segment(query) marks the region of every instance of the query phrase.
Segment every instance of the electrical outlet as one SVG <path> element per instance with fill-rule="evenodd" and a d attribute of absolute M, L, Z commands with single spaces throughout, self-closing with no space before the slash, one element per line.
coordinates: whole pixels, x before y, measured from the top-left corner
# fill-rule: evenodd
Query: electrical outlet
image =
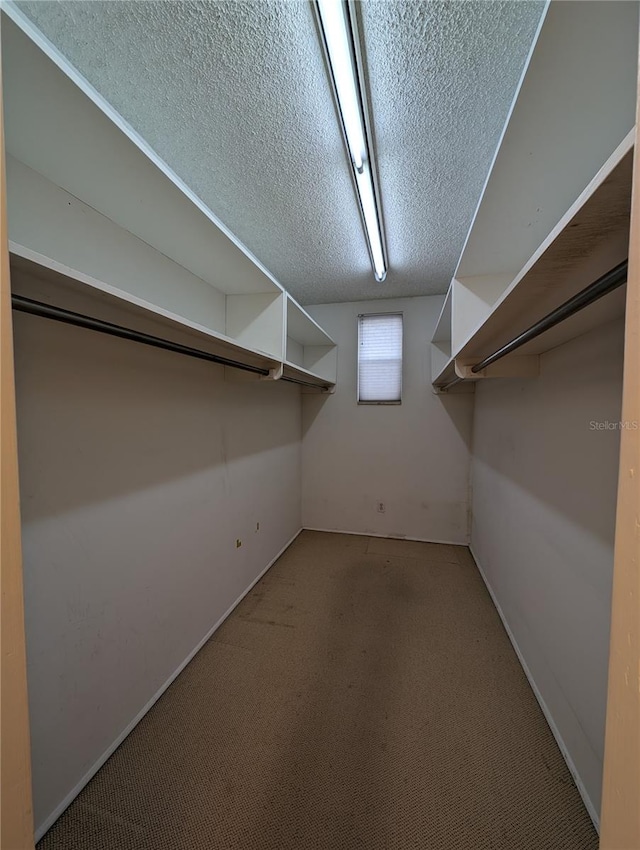
<path fill-rule="evenodd" d="M 240 539 L 236 539 L 236 548 L 240 548 L 242 546 L 242 542 Z"/>
<path fill-rule="evenodd" d="M 384 502 L 378 502 L 377 505 L 377 512 L 380 513 L 385 513 L 386 508 Z"/>

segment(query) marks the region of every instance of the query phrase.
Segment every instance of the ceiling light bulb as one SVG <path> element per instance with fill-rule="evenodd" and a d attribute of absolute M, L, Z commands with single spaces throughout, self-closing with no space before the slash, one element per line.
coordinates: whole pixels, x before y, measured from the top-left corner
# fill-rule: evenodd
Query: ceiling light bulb
<path fill-rule="evenodd" d="M 337 97 L 351 158 L 357 171 L 361 172 L 365 163 L 367 150 L 358 89 L 357 76 L 343 0 L 317 0 L 318 9 L 326 43 L 328 56 L 337 93 Z"/>

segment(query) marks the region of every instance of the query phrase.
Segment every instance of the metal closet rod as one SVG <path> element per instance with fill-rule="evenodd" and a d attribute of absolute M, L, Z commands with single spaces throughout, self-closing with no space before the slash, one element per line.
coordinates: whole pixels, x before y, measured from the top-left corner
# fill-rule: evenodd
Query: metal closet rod
<path fill-rule="evenodd" d="M 472 373 L 477 373 L 545 332 L 611 292 L 626 282 L 628 270 L 628 260 L 625 260 L 599 278 L 594 282 L 559 306 L 520 334 L 475 365 L 471 369 Z M 462 378 L 457 377 L 440 388 L 445 390 L 461 382 Z"/>
<path fill-rule="evenodd" d="M 125 327 L 51 305 L 18 295 L 12 295 L 12 306 L 14 310 L 76 326 L 176 353 L 262 375 L 268 375 L 270 370 L 236 361 L 212 353 L 173 342 Z"/>

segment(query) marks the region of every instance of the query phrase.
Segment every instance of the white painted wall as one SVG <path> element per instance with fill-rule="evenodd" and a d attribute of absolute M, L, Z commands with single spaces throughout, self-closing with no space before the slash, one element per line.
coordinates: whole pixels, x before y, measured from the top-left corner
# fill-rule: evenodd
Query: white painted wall
<path fill-rule="evenodd" d="M 16 358 L 29 686 L 36 826 L 40 829 L 191 652 L 300 528 L 300 389 L 260 382 L 214 365 L 20 314 L 15 317 Z"/>
<path fill-rule="evenodd" d="M 471 548 L 517 645 L 523 661 L 573 768 L 591 814 L 597 819 L 600 804 L 607 678 L 611 587 L 619 441 L 618 430 L 593 430 L 592 422 L 618 422 L 620 414 L 623 343 L 623 322 L 619 320 L 601 327 L 541 356 L 541 376 L 534 380 L 488 380 L 477 386 L 472 473 L 473 492 Z"/>
<path fill-rule="evenodd" d="M 302 395 L 294 386 L 263 383 L 222 368 L 23 315 L 16 315 L 16 356 L 28 650 L 36 824 L 42 827 L 236 600 L 296 533 L 300 526 L 465 543 L 467 539 L 470 450 L 474 431 L 472 548 L 594 812 L 600 798 L 618 440 L 617 432 L 591 430 L 591 421 L 618 421 L 621 389 L 622 323 L 612 323 L 543 356 L 539 379 L 484 381 L 473 394 L 434 395 L 430 388 L 429 340 L 442 302 L 441 296 L 316 306 L 308 310 L 338 343 L 338 383 L 334 396 Z M 404 392 L 401 406 L 356 405 L 357 314 L 383 310 L 404 313 Z M 376 513 L 376 502 L 385 501 L 386 513 Z"/>
<path fill-rule="evenodd" d="M 306 308 L 338 345 L 338 377 L 334 396 L 303 395 L 303 523 L 304 527 L 460 543 L 468 542 L 468 505 L 469 451 L 472 423 L 473 395 L 435 395 L 431 389 L 429 344 L 443 301 L 443 296 L 427 297 L 320 305 Z M 357 314 L 384 311 L 404 313 L 404 349 L 403 400 L 400 406 L 356 405 L 357 350 Z M 377 513 L 375 504 L 381 500 L 387 505 L 385 514 Z"/>

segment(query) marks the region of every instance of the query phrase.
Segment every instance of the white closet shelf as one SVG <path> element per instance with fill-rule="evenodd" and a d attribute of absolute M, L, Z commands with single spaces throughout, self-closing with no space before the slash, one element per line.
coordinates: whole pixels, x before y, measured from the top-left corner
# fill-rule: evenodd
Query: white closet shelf
<path fill-rule="evenodd" d="M 451 327 L 452 305 L 452 286 L 450 285 L 444 300 L 438 320 L 432 338 L 432 342 L 451 342 Z"/>
<path fill-rule="evenodd" d="M 452 286 L 450 286 L 445 298 L 431 341 L 431 360 L 432 382 L 437 385 L 446 383 L 455 377 L 453 364 L 451 335 L 452 325 Z"/>
<path fill-rule="evenodd" d="M 493 304 L 486 304 L 486 315 L 482 315 L 477 294 L 469 312 L 482 318 L 465 340 L 456 344 L 457 322 L 463 327 L 469 324 L 469 317 L 463 314 L 470 304 L 470 293 L 474 295 L 474 281 L 454 279 L 452 328 L 454 344 L 453 354 L 459 363 L 477 363 L 627 258 L 630 218 L 633 152 L 635 131 L 631 131 L 613 153 L 533 255 Z M 618 289 L 520 348 L 512 357 L 540 354 L 622 314 L 624 310 L 624 291 Z"/>
<path fill-rule="evenodd" d="M 337 346 L 331 338 L 288 293 L 286 299 L 285 360 L 283 370 L 283 376 L 295 380 L 326 388 L 334 387 L 336 381 L 337 363 Z"/>
<path fill-rule="evenodd" d="M 286 361 L 283 365 L 283 378 L 291 380 L 306 386 L 315 387 L 319 389 L 332 389 L 335 385 L 335 381 L 324 378 L 316 373 Z"/>
<path fill-rule="evenodd" d="M 432 343 L 432 379 L 435 386 L 443 386 L 456 377 L 474 380 L 484 377 L 535 374 L 532 358 L 587 332 L 598 325 L 623 315 L 625 298 L 624 287 L 619 288 L 542 334 L 482 373 L 471 376 L 469 367 L 478 363 L 627 258 L 630 218 L 632 169 L 635 128 L 624 139 L 520 271 L 509 280 L 504 276 L 482 276 L 453 279 Z"/>
<path fill-rule="evenodd" d="M 625 260 L 628 248 L 632 153 L 635 139 L 634 117 L 637 92 L 637 9 L 631 4 L 572 4 L 551 0 L 544 12 L 460 258 L 432 344 L 434 385 L 443 386 L 456 377 L 475 378 L 535 373 L 538 355 L 620 315 L 625 307 L 623 289 L 615 290 L 476 374 L 469 370 Z"/>
<path fill-rule="evenodd" d="M 573 3 L 551 0 L 544 12 L 506 124 L 454 277 L 458 279 L 506 277 L 507 283 L 515 277 L 605 161 L 634 126 L 637 94 L 638 14 L 635 3 Z"/>
<path fill-rule="evenodd" d="M 195 329 L 220 345 L 279 363 L 283 361 L 284 291 L 193 194 L 52 47 L 32 40 L 37 34 L 24 32 L 8 19 L 2 31 L 9 237 L 23 255 L 130 304 L 136 304 L 149 315 L 169 317 L 174 326 Z"/>
<path fill-rule="evenodd" d="M 432 380 L 434 386 L 439 387 L 445 385 L 456 378 L 454 358 L 445 355 L 436 343 L 431 343 Z"/>
<path fill-rule="evenodd" d="M 336 345 L 133 129 L 41 35 L 15 6 L 10 6 L 2 30 L 3 82 L 7 160 L 7 203 L 13 267 L 19 271 L 16 294 L 204 350 L 233 361 L 268 370 L 272 378 L 282 376 L 322 388 L 333 386 L 336 378 Z"/>
<path fill-rule="evenodd" d="M 124 327 L 183 345 L 199 349 L 235 362 L 267 371 L 279 369 L 281 361 L 265 352 L 251 348 L 195 322 L 190 321 L 68 267 L 14 243 L 9 242 L 12 277 L 12 293 L 27 298 Z"/>
<path fill-rule="evenodd" d="M 454 375 L 454 360 L 451 355 L 450 350 L 450 346 L 445 346 L 436 342 L 432 342 L 430 347 L 431 349 L 431 360 L 432 382 L 435 385 L 440 385 L 448 382 Z"/>
<path fill-rule="evenodd" d="M 19 23 L 7 19 L 2 33 L 6 152 L 59 188 L 177 264 L 224 295 L 281 292 L 282 288 L 232 234 L 126 122 L 32 26 L 14 6 L 6 10 Z"/>

